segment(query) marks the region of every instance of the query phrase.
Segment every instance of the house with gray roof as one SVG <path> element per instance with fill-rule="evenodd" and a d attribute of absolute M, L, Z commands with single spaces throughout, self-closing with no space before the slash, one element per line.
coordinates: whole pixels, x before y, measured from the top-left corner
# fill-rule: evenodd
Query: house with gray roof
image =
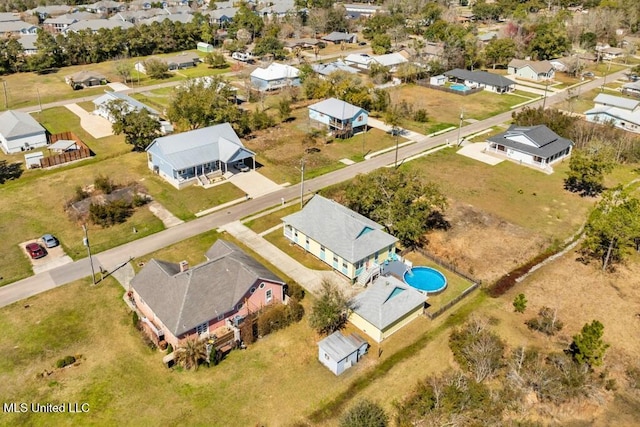
<path fill-rule="evenodd" d="M 622 88 L 622 92 L 623 94 L 632 96 L 636 97 L 640 97 L 640 81 L 634 81 L 636 82 L 632 82 L 623 84 Z"/>
<path fill-rule="evenodd" d="M 0 146 L 5 153 L 17 153 L 23 151 L 27 151 L 36 148 L 47 146 L 47 137 L 45 128 L 40 125 L 30 114 L 23 112 L 9 110 L 0 114 Z"/>
<path fill-rule="evenodd" d="M 357 43 L 357 35 L 348 33 L 334 31 L 326 36 L 322 37 L 322 40 L 336 44 L 345 43 Z"/>
<path fill-rule="evenodd" d="M 266 91 L 280 89 L 285 87 L 300 86 L 300 71 L 296 68 L 289 65 L 273 62 L 268 67 L 264 68 L 259 67 L 254 69 L 250 75 L 250 81 L 252 86 L 260 91 Z"/>
<path fill-rule="evenodd" d="M 365 130 L 368 122 L 368 112 L 362 108 L 335 98 L 330 98 L 323 101 L 313 104 L 308 107 L 309 113 L 309 119 L 327 128 L 334 135 L 341 138 L 348 138 L 359 132 Z"/>
<path fill-rule="evenodd" d="M 95 107 L 93 114 L 103 117 L 113 123 L 115 120 L 111 114 L 110 107 L 112 102 L 119 102 L 123 104 L 123 108 L 128 112 L 146 110 L 152 117 L 159 118 L 160 114 L 158 111 L 127 95 L 119 92 L 105 92 L 105 94 L 93 100 Z"/>
<path fill-rule="evenodd" d="M 515 90 L 515 82 L 500 75 L 491 73 L 484 71 L 471 71 L 457 68 L 446 72 L 443 74 L 451 81 L 463 84 L 468 87 L 472 88 L 484 88 L 482 89 L 498 93 L 508 93 Z"/>
<path fill-rule="evenodd" d="M 352 281 L 356 280 L 360 274 L 368 275 L 371 270 L 379 269 L 380 264 L 389 259 L 395 259 L 395 245 L 398 239 L 383 230 L 383 226 L 348 208 L 334 201 L 316 194 L 300 211 L 282 218 L 284 226 L 284 236 L 289 240 L 315 256 Z"/>
<path fill-rule="evenodd" d="M 191 185 L 202 185 L 206 187 L 229 171 L 230 167 L 245 163 L 255 170 L 255 153 L 246 149 L 229 123 L 223 123 L 216 125 L 163 137 L 157 138 L 147 147 L 148 167 L 178 189 Z"/>
<path fill-rule="evenodd" d="M 567 157 L 571 154 L 573 142 L 565 138 L 559 136 L 545 125 L 527 126 L 523 126 L 511 125 L 507 131 L 488 138 L 488 151 L 503 155 L 510 159 L 520 163 L 549 170 L 550 165 Z"/>
<path fill-rule="evenodd" d="M 37 53 L 38 49 L 36 45 L 37 38 L 37 34 L 29 34 L 27 35 L 23 35 L 17 40 L 21 45 L 23 49 L 23 53 L 26 55 L 33 55 Z"/>
<path fill-rule="evenodd" d="M 555 71 L 554 67 L 550 61 L 534 61 L 528 60 L 512 59 L 508 65 L 508 74 L 513 75 L 517 77 L 534 81 L 541 81 L 554 79 Z"/>
<path fill-rule="evenodd" d="M 367 352 L 369 345 L 366 340 L 354 333 L 347 336 L 343 335 L 339 330 L 335 332 L 318 342 L 318 360 L 336 375 L 339 375 L 357 363 Z"/>
<path fill-rule="evenodd" d="M 333 73 L 337 71 L 346 72 L 352 74 L 356 74 L 359 72 L 348 65 L 340 59 L 329 63 L 321 64 L 323 63 L 317 63 L 311 64 L 313 71 L 317 73 L 321 78 L 325 79 Z"/>
<path fill-rule="evenodd" d="M 123 31 L 134 27 L 134 24 L 126 21 L 105 19 L 91 19 L 89 20 L 81 20 L 74 23 L 62 30 L 63 33 L 74 32 L 78 32 L 83 30 L 87 30 L 96 33 L 101 29 L 112 30 L 116 28 L 121 28 Z"/>
<path fill-rule="evenodd" d="M 75 89 L 87 88 L 89 87 L 103 85 L 107 83 L 106 77 L 102 74 L 97 72 L 85 70 L 81 70 L 71 75 L 65 76 L 65 82 Z"/>
<path fill-rule="evenodd" d="M 610 124 L 623 130 L 640 134 L 640 100 L 615 96 L 601 93 L 594 98 L 595 107 L 584 112 L 587 121 L 602 124 Z"/>
<path fill-rule="evenodd" d="M 37 34 L 37 26 L 23 21 L 17 20 L 19 21 L 0 21 L 0 35 L 5 36 L 14 35 L 16 36 L 32 34 Z"/>
<path fill-rule="evenodd" d="M 427 297 L 414 288 L 392 276 L 379 276 L 365 291 L 355 296 L 352 300 L 352 311 L 349 316 L 349 321 L 355 326 L 374 340 L 379 343 L 393 334 L 423 314 Z"/>
<path fill-rule="evenodd" d="M 192 267 L 185 261 L 177 263 L 151 259 L 131 281 L 132 297 L 143 322 L 150 325 L 156 341 L 164 340 L 175 348 L 185 339 L 198 338 L 202 339 L 209 338 L 217 328 L 230 325 L 236 326 L 246 317 L 267 305 L 284 301 L 285 282 L 259 262 L 230 242 L 218 239 L 205 254 L 207 261 Z"/>

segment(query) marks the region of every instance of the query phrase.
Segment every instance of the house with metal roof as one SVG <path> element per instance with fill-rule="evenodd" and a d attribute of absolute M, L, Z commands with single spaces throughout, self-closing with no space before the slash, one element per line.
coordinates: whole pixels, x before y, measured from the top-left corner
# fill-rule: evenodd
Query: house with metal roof
<path fill-rule="evenodd" d="M 318 342 L 318 360 L 336 375 L 339 375 L 357 363 L 367 352 L 369 345 L 366 341 L 357 334 L 353 333 L 348 336 L 343 335 L 339 330 L 335 332 Z"/>
<path fill-rule="evenodd" d="M 353 53 L 348 55 L 344 58 L 344 62 L 348 65 L 360 69 L 368 70 L 373 59 L 370 55 L 366 54 L 358 53 Z"/>
<path fill-rule="evenodd" d="M 414 288 L 392 276 L 379 276 L 367 289 L 352 299 L 352 311 L 349 316 L 349 321 L 355 326 L 374 340 L 379 343 L 393 334 L 423 314 L 427 297 Z"/>
<path fill-rule="evenodd" d="M 251 86 L 261 91 L 265 91 L 274 90 L 286 87 L 295 86 L 300 86 L 300 71 L 296 68 L 289 65 L 274 62 L 265 68 L 256 68 L 250 75 Z"/>
<path fill-rule="evenodd" d="M 348 138 L 359 132 L 365 130 L 368 122 L 368 112 L 362 108 L 335 98 L 330 98 L 323 101 L 313 104 L 308 107 L 309 113 L 309 119 L 327 128 L 333 135 L 343 138 Z"/>
<path fill-rule="evenodd" d="M 313 71 L 317 73 L 321 78 L 325 79 L 333 73 L 338 71 L 345 72 L 352 74 L 358 73 L 358 71 L 348 65 L 340 59 L 329 63 L 321 64 L 323 63 L 317 63 L 311 64 Z"/>
<path fill-rule="evenodd" d="M 206 187 L 229 171 L 229 167 L 238 163 L 248 164 L 251 168 L 255 170 L 255 153 L 246 149 L 229 123 L 222 124 L 157 138 L 147 147 L 148 167 L 178 189 L 191 185 L 202 185 Z"/>
<path fill-rule="evenodd" d="M 623 130 L 640 134 L 640 100 L 604 94 L 598 94 L 594 100 L 595 107 L 584 112 L 587 121 L 602 124 L 610 124 Z"/>
<path fill-rule="evenodd" d="M 315 256 L 352 281 L 356 280 L 361 274 L 368 276 L 370 271 L 379 269 L 380 264 L 389 259 L 395 259 L 395 245 L 398 239 L 383 230 L 383 226 L 348 208 L 334 201 L 316 194 L 300 211 L 282 218 L 284 226 L 284 236 L 289 240 Z"/>
<path fill-rule="evenodd" d="M 510 159 L 526 165 L 535 166 L 549 171 L 550 165 L 567 157 L 571 154 L 573 142 L 565 138 L 559 136 L 545 125 L 527 126 L 523 126 L 511 125 L 506 131 L 489 138 L 487 150 L 496 153 L 503 155 Z"/>
<path fill-rule="evenodd" d="M 373 61 L 383 66 L 388 68 L 390 72 L 395 72 L 398 66 L 408 62 L 407 58 L 398 52 L 388 53 L 390 54 L 377 55 L 372 57 Z"/>
<path fill-rule="evenodd" d="M 117 92 L 105 92 L 105 94 L 93 100 L 95 107 L 93 114 L 95 114 L 105 118 L 113 123 L 115 120 L 111 115 L 110 108 L 112 102 L 121 102 L 126 112 L 129 112 L 145 110 L 152 116 L 159 119 L 160 113 L 156 110 L 133 98 L 123 93 Z"/>
<path fill-rule="evenodd" d="M 15 153 L 23 151 L 27 151 L 36 148 L 47 146 L 47 137 L 45 128 L 40 125 L 30 114 L 17 111 L 9 110 L 0 114 L 0 146 L 5 153 Z"/>
<path fill-rule="evenodd" d="M 515 82 L 500 75 L 491 73 L 484 71 L 471 71 L 463 69 L 454 69 L 444 73 L 445 76 L 449 78 L 449 80 L 457 83 L 461 83 L 471 88 L 484 88 L 482 89 L 498 93 L 508 93 L 515 90 Z"/>
<path fill-rule="evenodd" d="M 217 328 L 225 326 L 237 326 L 246 316 L 259 310 L 267 305 L 284 301 L 285 282 L 259 262 L 230 242 L 218 239 L 206 253 L 207 261 L 190 268 L 186 261 L 175 263 L 153 259 L 149 261 L 131 281 L 132 298 L 144 324 L 148 324 L 155 341 L 164 340 L 175 348 L 184 340 L 196 338 L 201 339 L 209 338 Z"/>
<path fill-rule="evenodd" d="M 534 81 L 552 80 L 555 75 L 555 71 L 554 67 L 550 61 L 532 61 L 528 60 L 512 59 L 508 65 L 508 74 L 521 78 Z"/>
<path fill-rule="evenodd" d="M 623 84 L 622 89 L 622 93 L 628 95 L 636 97 L 640 97 L 640 81 L 634 81 L 636 82 L 632 82 Z"/>

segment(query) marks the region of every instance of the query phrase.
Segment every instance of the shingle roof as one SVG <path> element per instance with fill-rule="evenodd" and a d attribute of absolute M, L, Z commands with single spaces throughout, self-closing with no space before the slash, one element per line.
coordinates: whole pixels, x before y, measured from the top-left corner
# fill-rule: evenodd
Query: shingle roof
<path fill-rule="evenodd" d="M 640 100 L 621 97 L 600 93 L 594 99 L 594 103 L 605 106 L 609 106 L 632 111 L 636 109 L 640 104 Z"/>
<path fill-rule="evenodd" d="M 337 119 L 342 120 L 354 118 L 363 109 L 361 108 L 341 100 L 334 98 L 330 98 L 309 106 L 308 108 Z"/>
<path fill-rule="evenodd" d="M 0 132 L 6 139 L 10 139 L 45 132 L 45 130 L 30 114 L 17 111 L 10 110 L 0 114 Z"/>
<path fill-rule="evenodd" d="M 365 341 L 354 333 L 348 336 L 344 336 L 340 331 L 336 331 L 319 342 L 318 341 L 318 346 L 334 360 L 337 361 L 341 361 L 359 349 L 359 348 Z"/>
<path fill-rule="evenodd" d="M 640 125 L 640 111 L 631 111 L 624 109 L 613 107 L 600 106 L 589 110 L 585 111 L 585 116 L 594 116 L 603 115 L 608 116 L 612 119 L 617 119 L 624 122 L 631 123 L 636 125 Z M 600 120 L 603 122 L 608 120 Z"/>
<path fill-rule="evenodd" d="M 323 64 L 312 64 L 311 66 L 314 71 L 320 75 L 327 76 L 334 72 L 338 71 L 342 71 L 355 74 L 359 72 L 345 63 L 341 60 L 337 60 L 331 63 Z"/>
<path fill-rule="evenodd" d="M 102 28 L 107 29 L 111 29 L 118 28 L 127 29 L 135 27 L 133 24 L 127 21 L 112 20 L 106 19 L 93 19 L 91 20 L 84 20 L 76 22 L 67 27 L 64 31 L 72 31 L 77 32 L 83 30 L 89 30 L 95 32 Z"/>
<path fill-rule="evenodd" d="M 511 148 L 517 151 L 523 152 L 534 156 L 538 156 L 545 159 L 563 151 L 573 145 L 572 141 L 561 137 L 544 125 L 540 125 L 529 127 L 523 127 L 515 125 L 511 125 L 506 132 L 501 133 L 487 139 L 490 141 Z M 520 142 L 517 140 L 525 140 L 533 144 L 533 146 L 526 143 Z"/>
<path fill-rule="evenodd" d="M 66 77 L 66 78 L 78 83 L 87 81 L 92 80 L 100 80 L 98 81 L 106 80 L 106 77 L 102 74 L 94 71 L 82 70 L 73 74 Z"/>
<path fill-rule="evenodd" d="M 382 230 L 382 226 L 332 200 L 327 199 L 319 195 L 315 195 L 305 206 L 301 211 L 285 217 L 281 219 L 285 224 L 289 224 L 350 263 L 354 263 L 363 259 L 378 251 L 390 246 L 397 242 L 396 238 Z"/>
<path fill-rule="evenodd" d="M 322 36 L 322 40 L 331 41 L 331 42 L 346 41 L 350 41 L 356 36 L 353 34 L 335 31 L 323 37 Z"/>
<path fill-rule="evenodd" d="M 380 276 L 363 292 L 354 297 L 352 301 L 352 307 L 354 312 L 382 331 L 383 330 L 425 303 L 426 296 L 405 283 L 404 283 L 392 276 Z"/>
<path fill-rule="evenodd" d="M 399 53 L 395 52 L 387 54 L 374 56 L 373 60 L 379 63 L 380 65 L 389 67 L 400 64 L 409 62 L 404 56 Z"/>
<path fill-rule="evenodd" d="M 523 68 L 528 66 L 537 73 L 545 73 L 549 72 L 553 68 L 552 64 L 548 61 L 532 61 L 528 60 L 512 59 L 507 66 L 519 69 L 519 68 Z"/>
<path fill-rule="evenodd" d="M 160 320 L 175 336 L 179 336 L 193 329 L 198 325 L 231 311 L 243 298 L 258 280 L 267 280 L 285 285 L 283 281 L 236 246 L 226 241 L 218 240 L 206 253 L 214 257 L 181 273 L 178 264 L 151 259 L 131 282 L 132 287 Z"/>
<path fill-rule="evenodd" d="M 515 82 L 502 76 L 484 71 L 470 71 L 457 68 L 444 73 L 445 76 L 465 80 L 471 81 L 487 85 L 501 88 L 515 85 Z"/>
<path fill-rule="evenodd" d="M 218 160 L 228 163 L 244 159 L 256 154 L 246 149 L 229 123 L 223 123 L 217 125 L 182 133 L 175 134 L 155 139 L 147 148 L 148 151 L 153 147 L 160 152 L 164 159 L 170 163 L 175 170 L 179 170 Z"/>

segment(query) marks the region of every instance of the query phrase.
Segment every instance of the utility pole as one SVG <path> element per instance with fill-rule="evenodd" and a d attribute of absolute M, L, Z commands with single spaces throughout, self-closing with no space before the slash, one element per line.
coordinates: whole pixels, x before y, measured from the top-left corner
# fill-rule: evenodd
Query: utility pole
<path fill-rule="evenodd" d="M 87 247 L 88 255 L 90 263 L 92 275 L 92 279 L 93 285 L 96 285 L 95 273 L 94 268 L 90 246 L 88 237 L 88 233 L 87 229 L 86 224 L 83 224 L 82 226 L 84 233 L 83 244 Z"/>
<path fill-rule="evenodd" d="M 7 88 L 7 84 L 5 80 L 2 81 L 3 87 L 4 98 L 5 104 L 5 109 L 8 109 L 8 99 Z"/>
<path fill-rule="evenodd" d="M 301 187 L 300 192 L 301 198 L 300 205 L 301 209 L 303 208 L 303 204 L 304 198 L 303 200 L 304 192 L 304 176 L 305 164 L 305 160 L 303 157 L 301 160 L 301 169 L 300 167 L 301 173 Z"/>
<path fill-rule="evenodd" d="M 39 88 L 36 88 L 38 100 L 39 106 L 39 112 L 42 112 L 42 107 L 40 95 L 39 90 Z"/>
<path fill-rule="evenodd" d="M 396 168 L 397 170 L 398 164 L 398 159 L 399 139 L 398 141 L 399 128 L 396 126 L 395 125 L 392 129 L 395 134 L 395 140 L 396 144 L 395 151 L 395 157 L 394 168 Z"/>
<path fill-rule="evenodd" d="M 544 93 L 542 109 L 544 110 L 546 105 L 547 94 L 549 82 L 547 78 L 545 85 L 545 89 Z"/>
<path fill-rule="evenodd" d="M 458 147 L 461 143 L 461 129 L 463 124 L 463 120 L 464 116 L 463 117 L 464 112 L 462 108 L 461 107 L 460 119 L 458 131 L 457 142 Z"/>

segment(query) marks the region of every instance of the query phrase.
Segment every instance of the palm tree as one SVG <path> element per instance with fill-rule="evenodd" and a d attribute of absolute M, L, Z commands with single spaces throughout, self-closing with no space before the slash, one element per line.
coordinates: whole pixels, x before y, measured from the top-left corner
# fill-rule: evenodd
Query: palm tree
<path fill-rule="evenodd" d="M 184 341 L 183 345 L 176 350 L 176 363 L 181 366 L 187 369 L 193 368 L 198 369 L 200 362 L 207 361 L 207 355 L 205 342 L 197 339 L 197 337 Z"/>

